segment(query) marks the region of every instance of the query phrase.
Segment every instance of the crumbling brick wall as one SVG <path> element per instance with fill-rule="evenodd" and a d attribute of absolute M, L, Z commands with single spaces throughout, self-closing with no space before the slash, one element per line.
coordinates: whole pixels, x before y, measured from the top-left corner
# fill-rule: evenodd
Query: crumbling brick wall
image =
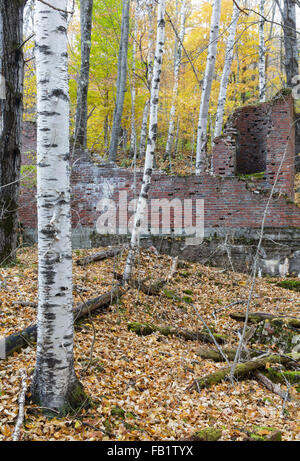
<path fill-rule="evenodd" d="M 206 174 L 185 177 L 169 176 L 160 172 L 154 173 L 149 195 L 149 199 L 204 199 L 204 210 L 205 228 L 259 228 L 267 202 L 270 188 L 273 183 L 283 156 L 285 156 L 279 176 L 276 192 L 269 205 L 265 226 L 277 228 L 300 227 L 300 209 L 292 202 L 294 182 L 294 139 L 291 135 L 293 122 L 293 104 L 290 96 L 284 96 L 268 103 L 261 104 L 255 107 L 244 107 L 234 113 L 223 137 L 217 138 L 213 153 L 213 161 L 214 175 Z M 136 191 L 134 189 L 134 175 L 132 170 L 97 165 L 86 158 L 82 158 L 79 153 L 72 171 L 72 213 L 73 227 L 94 228 L 100 213 L 97 209 L 98 201 L 104 197 L 111 198 L 118 202 L 119 192 L 127 192 L 129 201 L 139 193 L 143 172 L 137 172 Z M 35 188 L 21 187 L 19 218 L 25 228 L 33 229 L 37 227 Z M 237 131 L 240 137 L 239 146 L 241 158 L 239 162 L 250 167 L 257 157 L 261 156 L 261 167 L 265 168 L 264 178 L 246 181 L 236 175 L 237 162 L 236 153 L 236 143 Z M 27 129 L 25 124 L 27 150 L 33 150 L 35 145 L 33 124 Z M 193 214 L 195 224 L 195 206 Z M 128 219 L 133 214 L 129 212 Z M 171 218 L 171 228 L 174 223 Z M 255 142 L 261 146 L 254 146 Z"/>

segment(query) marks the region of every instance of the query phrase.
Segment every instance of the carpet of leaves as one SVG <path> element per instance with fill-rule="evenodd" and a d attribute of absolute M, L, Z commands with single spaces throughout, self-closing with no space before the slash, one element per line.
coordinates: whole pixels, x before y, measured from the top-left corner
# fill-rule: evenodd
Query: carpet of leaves
<path fill-rule="evenodd" d="M 69 417 L 49 419 L 41 414 L 40 410 L 28 402 L 26 408 L 22 439 L 28 441 L 67 440 L 117 440 L 122 441 L 145 440 L 186 440 L 196 431 L 209 426 L 222 429 L 222 440 L 244 440 L 253 426 L 274 427 L 282 431 L 283 440 L 300 440 L 300 408 L 294 401 L 286 402 L 283 414 L 283 400 L 253 379 L 237 382 L 234 386 L 227 381 L 199 393 L 185 391 L 195 378 L 208 374 L 225 365 L 201 359 L 197 354 L 199 343 L 161 335 L 157 333 L 141 337 L 127 330 L 128 321 L 152 322 L 161 325 L 172 325 L 195 331 L 203 326 L 192 305 L 181 300 L 188 295 L 204 320 L 217 332 L 228 336 L 230 345 L 236 345 L 238 340 L 237 332 L 242 326 L 229 318 L 229 312 L 245 309 L 244 305 L 226 307 L 233 302 L 248 297 L 250 276 L 188 262 L 179 269 L 166 288 L 176 294 L 172 300 L 163 290 L 159 296 L 148 296 L 136 289 L 130 289 L 105 312 L 94 313 L 91 319 L 82 319 L 75 327 L 75 365 L 77 374 L 92 402 L 91 408 Z M 36 321 L 36 308 L 18 306 L 18 300 L 35 302 L 37 298 L 37 252 L 35 247 L 19 249 L 17 265 L 0 271 L 0 337 L 19 331 Z M 19 369 L 26 368 L 29 383 L 35 364 L 35 348 L 31 345 L 0 363 L 0 440 L 11 440 L 18 411 L 18 396 L 20 389 Z M 113 269 L 122 272 L 127 252 L 118 257 L 94 263 L 82 268 L 74 263 L 74 303 L 81 302 L 110 290 L 113 283 Z M 299 293 L 277 287 L 267 279 L 259 278 L 257 283 L 251 309 L 273 313 L 284 312 L 288 315 L 299 315 L 300 305 Z M 144 249 L 137 259 L 136 275 L 142 279 L 156 280 L 165 277 L 172 265 L 172 257 L 158 255 Z M 74 250 L 74 260 L 96 250 Z"/>

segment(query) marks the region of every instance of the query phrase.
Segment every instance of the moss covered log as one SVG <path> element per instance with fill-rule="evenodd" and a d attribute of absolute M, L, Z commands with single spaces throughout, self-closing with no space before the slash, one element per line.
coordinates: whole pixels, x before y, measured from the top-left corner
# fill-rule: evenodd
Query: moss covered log
<path fill-rule="evenodd" d="M 236 366 L 234 374 L 234 377 L 238 379 L 245 378 L 251 375 L 256 370 L 265 368 L 267 364 L 280 363 L 284 365 L 291 361 L 292 359 L 300 361 L 300 354 L 292 354 L 283 356 L 275 354 L 271 354 L 262 358 L 253 360 L 238 364 Z M 220 369 L 213 373 L 205 376 L 201 378 L 198 378 L 186 389 L 190 391 L 195 390 L 199 391 L 203 388 L 207 388 L 212 385 L 217 384 L 221 382 L 229 376 L 231 370 L 231 366 Z"/>
<path fill-rule="evenodd" d="M 174 327 L 170 326 L 158 326 L 153 324 L 147 323 L 131 322 L 127 324 L 128 330 L 142 336 L 146 336 L 151 334 L 157 332 L 165 336 L 176 336 L 181 338 L 185 340 L 198 341 L 213 343 L 213 340 L 209 334 L 205 331 L 197 331 L 195 332 Z M 213 334 L 216 341 L 221 344 L 225 342 L 227 338 L 223 335 L 217 334 Z"/>
<path fill-rule="evenodd" d="M 219 351 L 210 348 L 205 346 L 201 346 L 196 353 L 199 356 L 204 359 L 211 360 L 217 362 L 224 362 L 225 360 L 223 356 L 221 355 Z M 222 350 L 223 352 L 227 357 L 229 361 L 233 361 L 235 357 L 237 349 L 232 348 L 228 347 L 223 347 Z M 262 351 L 249 350 L 248 352 L 251 359 L 252 358 L 256 357 L 262 354 Z"/>
<path fill-rule="evenodd" d="M 300 329 L 300 319 L 295 317 L 291 317 L 287 316 L 270 314 L 262 312 L 255 312 L 253 313 L 249 313 L 248 320 L 249 323 L 258 323 L 267 320 L 272 324 L 284 327 L 290 327 Z M 245 321 L 245 313 L 241 312 L 235 312 L 230 314 L 231 318 L 237 321 Z"/>

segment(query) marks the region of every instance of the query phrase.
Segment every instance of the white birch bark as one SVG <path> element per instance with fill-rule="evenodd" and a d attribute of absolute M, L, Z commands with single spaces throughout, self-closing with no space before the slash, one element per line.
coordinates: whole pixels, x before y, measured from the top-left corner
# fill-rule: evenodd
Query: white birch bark
<path fill-rule="evenodd" d="M 64 412 L 71 403 L 75 405 L 75 396 L 81 387 L 75 376 L 73 361 L 72 259 L 71 236 L 70 198 L 69 109 L 67 33 L 67 14 L 56 10 L 40 2 L 36 2 L 35 20 L 36 42 L 37 108 L 37 194 L 38 216 L 38 254 L 39 260 L 38 283 L 37 346 L 36 366 L 31 389 L 33 398 L 40 406 Z M 53 6 L 67 11 L 67 0 L 50 0 Z"/>
<path fill-rule="evenodd" d="M 175 54 L 174 73 L 174 82 L 173 86 L 171 107 L 169 117 L 169 124 L 167 141 L 166 145 L 165 158 L 169 157 L 171 165 L 171 152 L 174 136 L 175 124 L 175 120 L 176 102 L 178 94 L 179 76 L 181 60 L 182 50 L 182 43 L 184 39 L 185 29 L 186 5 L 186 1 L 182 0 L 181 8 L 180 13 L 180 22 L 179 41 L 177 49 Z"/>
<path fill-rule="evenodd" d="M 139 244 L 139 239 L 144 216 L 147 206 L 147 200 L 151 182 L 157 133 L 159 90 L 161 74 L 162 60 L 164 50 L 165 34 L 165 0 L 158 0 L 157 33 L 155 54 L 151 87 L 150 105 L 149 126 L 147 146 L 146 152 L 143 177 L 141 189 L 138 200 L 134 221 L 129 251 L 123 275 L 123 281 L 125 282 L 130 278 L 134 264 L 135 258 L 135 254 Z"/>
<path fill-rule="evenodd" d="M 265 0 L 260 0 L 259 9 L 260 14 L 259 31 L 259 87 L 259 98 L 261 102 L 265 102 L 266 90 L 266 85 L 265 64 L 265 37 L 264 32 L 265 20 L 260 16 L 264 16 L 264 12 Z"/>
<path fill-rule="evenodd" d="M 154 38 L 153 15 L 154 10 L 153 5 L 153 0 L 147 0 L 147 5 L 148 25 L 149 29 L 148 34 L 148 46 L 149 48 L 147 60 L 147 67 L 148 71 L 147 80 L 150 91 L 151 89 L 151 85 L 153 70 L 153 46 Z M 147 131 L 149 112 L 150 104 L 150 100 L 148 99 L 145 104 L 143 112 L 142 122 L 140 136 L 139 155 L 141 159 L 144 156 L 146 147 Z"/>
<path fill-rule="evenodd" d="M 239 18 L 239 10 L 234 3 L 227 42 L 225 60 L 221 79 L 220 86 L 216 117 L 215 123 L 214 134 L 214 138 L 215 138 L 221 135 L 223 122 L 225 104 L 226 102 L 227 91 L 230 72 L 233 58 L 235 38 L 238 20 Z"/>
<path fill-rule="evenodd" d="M 209 107 L 209 102 L 213 78 L 215 66 L 218 39 L 221 8 L 221 0 L 214 0 L 213 5 L 210 34 L 208 52 L 202 90 L 197 133 L 196 165 L 196 175 L 200 174 L 204 171 L 205 165 L 207 130 L 208 113 Z"/>

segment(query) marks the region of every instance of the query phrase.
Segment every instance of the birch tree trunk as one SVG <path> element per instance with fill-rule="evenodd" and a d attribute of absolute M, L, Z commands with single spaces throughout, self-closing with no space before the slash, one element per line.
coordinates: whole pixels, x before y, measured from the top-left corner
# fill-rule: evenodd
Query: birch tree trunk
<path fill-rule="evenodd" d="M 1 0 L 0 5 L 0 76 L 1 80 L 0 97 L 0 264 L 6 264 L 15 260 L 17 243 L 19 181 L 20 175 L 21 153 L 22 116 L 23 108 L 23 88 L 24 66 L 22 45 L 23 41 L 23 13 L 25 1 L 13 0 Z"/>
<path fill-rule="evenodd" d="M 221 8 L 221 0 L 214 0 L 213 5 L 209 43 L 207 59 L 200 104 L 199 117 L 197 135 L 196 164 L 196 175 L 200 174 L 204 171 L 205 167 L 207 132 L 207 124 L 208 118 L 209 102 L 215 66 L 218 39 Z"/>
<path fill-rule="evenodd" d="M 176 102 L 178 94 L 179 75 L 180 69 L 181 60 L 182 52 L 182 43 L 184 39 L 185 29 L 186 5 L 186 1 L 182 0 L 181 8 L 180 13 L 180 21 L 179 42 L 174 57 L 175 61 L 174 66 L 174 82 L 172 96 L 172 100 L 170 112 L 169 117 L 169 124 L 167 141 L 166 145 L 165 158 L 169 157 L 171 166 L 171 151 L 173 143 L 175 126 L 175 120 Z"/>
<path fill-rule="evenodd" d="M 75 376 L 73 357 L 72 260 L 70 202 L 69 105 L 67 37 L 67 14 L 53 8 L 67 9 L 67 0 L 51 0 L 52 8 L 40 2 L 36 2 L 35 21 L 36 43 L 37 107 L 37 188 L 38 222 L 38 254 L 39 260 L 38 283 L 37 346 L 36 364 L 31 389 L 33 401 L 43 407 L 64 413 L 76 408 L 83 403 L 84 394 L 81 385 Z"/>
<path fill-rule="evenodd" d="M 153 44 L 154 38 L 153 17 L 154 13 L 153 0 L 147 0 L 148 25 L 149 29 L 148 35 L 149 49 L 147 60 L 147 81 L 150 92 L 151 90 L 151 85 L 153 70 Z M 141 159 L 144 156 L 146 147 L 147 131 L 149 113 L 150 103 L 150 99 L 148 99 L 145 104 L 143 112 L 142 122 L 141 129 L 140 138 L 139 155 Z"/>
<path fill-rule="evenodd" d="M 81 66 L 77 92 L 77 103 L 75 120 L 74 143 L 86 150 L 87 136 L 87 129 L 88 107 L 87 99 L 88 95 L 89 78 L 90 60 L 91 40 L 92 22 L 93 0 L 80 0 L 80 12 L 81 34 Z"/>
<path fill-rule="evenodd" d="M 126 90 L 127 72 L 128 37 L 129 35 L 129 12 L 130 0 L 123 0 L 121 32 L 120 44 L 118 62 L 117 86 L 116 101 L 112 127 L 109 151 L 109 162 L 115 162 L 117 154 L 121 124 L 125 94 Z"/>
<path fill-rule="evenodd" d="M 295 0 L 284 0 L 283 18 L 284 34 L 285 63 L 286 83 L 286 87 L 291 88 L 292 86 L 292 78 L 299 73 L 298 64 L 297 34 L 296 29 L 296 19 Z"/>
<path fill-rule="evenodd" d="M 123 275 L 123 282 L 129 280 L 133 269 L 135 258 L 135 254 L 139 244 L 139 239 L 145 211 L 147 207 L 147 200 L 151 182 L 157 133 L 158 106 L 159 96 L 159 90 L 161 74 L 162 60 L 164 50 L 165 34 L 165 0 L 158 0 L 157 33 L 153 72 L 151 86 L 150 107 L 149 126 L 147 146 L 146 152 L 143 177 L 141 189 L 138 200 L 134 221 L 129 251 Z"/>
<path fill-rule="evenodd" d="M 264 16 L 264 12 L 265 0 L 260 0 L 259 10 L 260 14 L 259 31 L 259 98 L 261 102 L 265 102 L 266 90 L 266 85 L 265 64 L 266 66 L 265 59 L 265 39 L 264 32 L 265 20 L 260 16 Z"/>
<path fill-rule="evenodd" d="M 224 115 L 224 111 L 226 100 L 228 84 L 231 67 L 233 58 L 235 37 L 236 33 L 237 25 L 239 17 L 239 10 L 235 4 L 233 6 L 233 10 L 227 43 L 226 50 L 225 61 L 220 84 L 220 88 L 216 116 L 214 132 L 214 138 L 215 138 L 221 135 Z"/>

